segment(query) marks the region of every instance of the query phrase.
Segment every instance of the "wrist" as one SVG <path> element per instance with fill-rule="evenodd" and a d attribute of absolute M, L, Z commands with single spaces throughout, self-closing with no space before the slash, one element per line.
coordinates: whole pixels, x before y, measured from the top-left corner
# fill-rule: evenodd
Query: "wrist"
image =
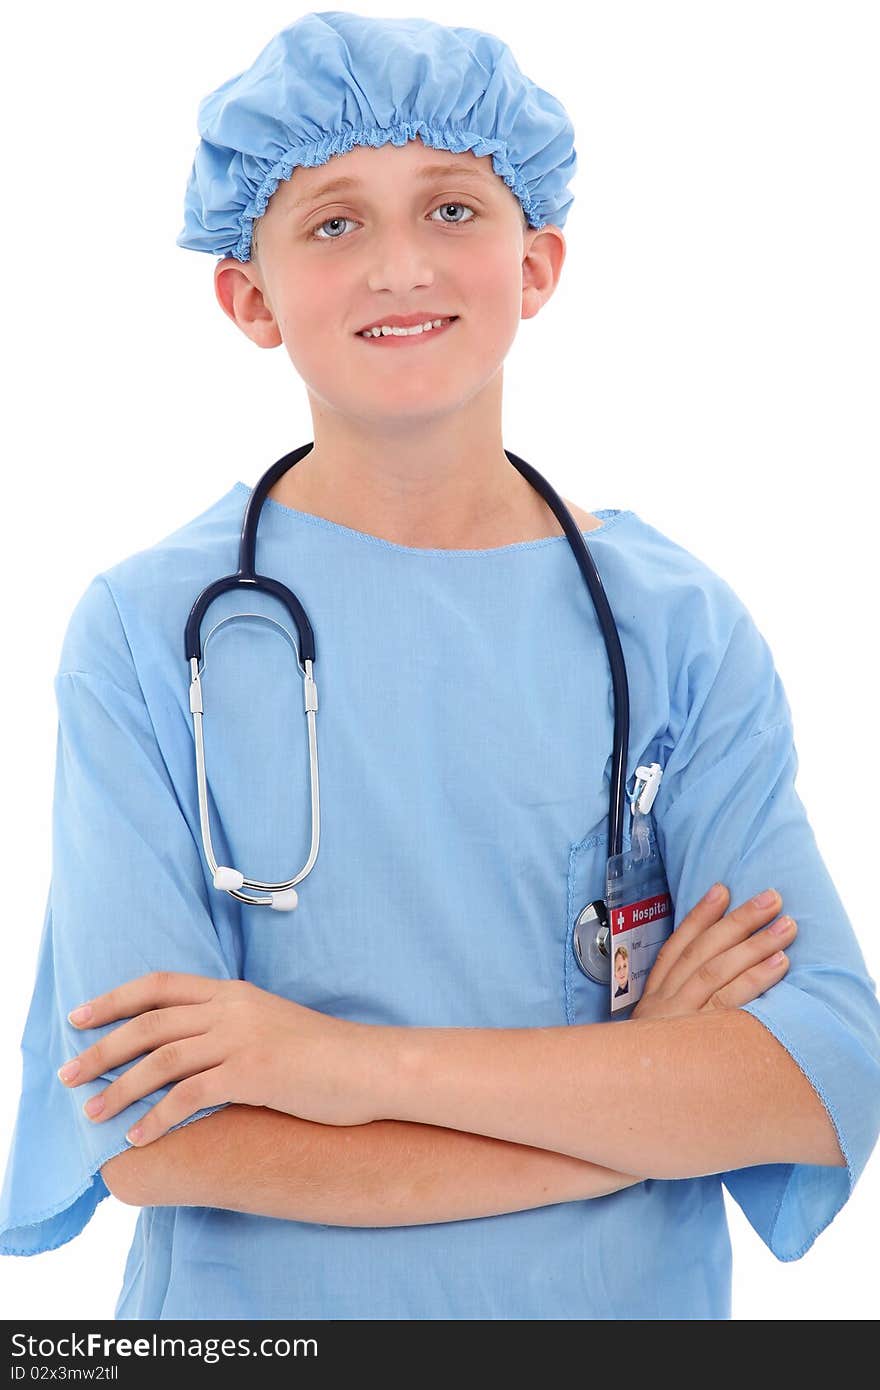
<path fill-rule="evenodd" d="M 357 1024 L 359 1032 L 353 1041 L 363 1065 L 363 1081 L 365 1092 L 370 1098 L 374 1119 L 406 1119 L 406 1098 L 411 1083 L 407 1079 L 413 1071 L 413 1049 L 409 1040 L 413 1028 L 384 1025 Z"/>

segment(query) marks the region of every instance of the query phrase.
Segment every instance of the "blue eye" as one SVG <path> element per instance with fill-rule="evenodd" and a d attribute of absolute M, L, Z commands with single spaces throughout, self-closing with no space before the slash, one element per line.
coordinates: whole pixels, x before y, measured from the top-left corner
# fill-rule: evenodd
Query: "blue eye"
<path fill-rule="evenodd" d="M 323 240 L 338 240 L 343 239 L 344 233 L 327 235 L 319 235 L 325 227 L 343 224 L 354 220 L 337 216 L 327 219 L 315 227 L 311 233 L 312 239 Z M 459 208 L 470 214 L 468 218 L 448 221 L 444 218 L 440 219 L 445 225 L 450 226 L 462 225 L 463 221 L 473 220 L 477 215 L 470 206 L 459 202 L 446 202 L 438 206 L 435 211 L 445 211 L 450 208 Z"/>
<path fill-rule="evenodd" d="M 465 220 L 472 220 L 476 215 L 470 207 L 462 203 L 454 202 L 447 202 L 441 205 L 434 211 L 444 211 L 449 208 L 461 208 L 471 213 L 471 217 Z M 458 222 L 446 223 L 446 225 L 461 225 L 461 218 Z"/>
<path fill-rule="evenodd" d="M 335 236 L 327 237 L 317 237 L 317 232 L 321 230 L 325 227 L 334 224 L 344 223 L 351 220 L 340 217 L 333 217 L 318 225 L 315 229 L 313 234 L 318 239 L 341 239 Z"/>

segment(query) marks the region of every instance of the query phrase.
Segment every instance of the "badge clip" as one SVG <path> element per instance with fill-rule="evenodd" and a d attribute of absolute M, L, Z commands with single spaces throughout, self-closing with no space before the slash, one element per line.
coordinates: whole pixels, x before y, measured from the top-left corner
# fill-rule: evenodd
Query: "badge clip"
<path fill-rule="evenodd" d="M 649 814 L 657 794 L 663 773 L 659 763 L 654 762 L 648 766 L 642 765 L 636 768 L 636 783 L 634 793 L 630 802 L 632 815 L 635 816 L 637 810 L 644 815 Z"/>

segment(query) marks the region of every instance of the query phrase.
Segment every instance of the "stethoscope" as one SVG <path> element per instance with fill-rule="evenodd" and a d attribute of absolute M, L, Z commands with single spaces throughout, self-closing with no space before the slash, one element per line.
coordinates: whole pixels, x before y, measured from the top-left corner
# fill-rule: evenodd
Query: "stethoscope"
<path fill-rule="evenodd" d="M 319 850 L 320 812 L 316 725 L 318 694 L 314 678 L 315 638 L 308 616 L 296 595 L 279 581 L 255 572 L 255 555 L 258 523 L 264 500 L 278 479 L 312 450 L 314 440 L 280 458 L 263 474 L 250 495 L 243 518 L 237 573 L 219 578 L 202 590 L 191 609 L 185 628 L 185 648 L 191 676 L 190 705 L 194 728 L 200 823 L 203 848 L 216 888 L 247 904 L 265 905 L 277 911 L 293 911 L 299 902 L 295 886 L 312 870 Z M 238 869 L 217 863 L 210 826 L 202 719 L 205 712 L 200 678 L 205 668 L 200 629 L 206 610 L 218 596 L 236 587 L 262 591 L 278 598 L 288 611 L 299 634 L 297 661 L 303 674 L 304 706 L 308 729 L 311 805 L 311 843 L 306 863 L 292 879 L 274 883 L 250 878 Z M 528 463 L 505 448 L 507 459 L 543 497 L 561 524 L 588 587 L 602 631 L 611 670 L 614 704 L 614 733 L 609 812 L 609 855 L 621 854 L 625 789 L 625 754 L 629 740 L 629 697 L 626 667 L 617 629 L 600 577 L 577 524 L 560 496 L 543 476 Z M 584 906 L 574 926 L 574 954 L 583 973 L 600 985 L 610 981 L 609 932 L 605 902 L 600 898 Z M 224 623 L 245 616 L 258 617 L 278 626 L 294 646 L 286 627 L 263 614 L 232 614 L 219 621 L 208 634 L 203 647 Z M 240 891 L 244 887 L 262 892 L 262 897 Z"/>

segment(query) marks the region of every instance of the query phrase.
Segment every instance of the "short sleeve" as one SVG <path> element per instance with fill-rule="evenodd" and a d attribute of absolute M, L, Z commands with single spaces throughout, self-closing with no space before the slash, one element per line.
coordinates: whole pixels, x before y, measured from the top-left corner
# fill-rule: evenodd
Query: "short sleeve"
<path fill-rule="evenodd" d="M 123 982 L 158 969 L 233 978 L 211 918 L 197 846 L 181 810 L 126 648 L 112 599 L 99 577 L 80 601 L 67 634 L 62 663 L 87 660 L 97 669 L 61 669 L 55 679 L 58 721 L 52 827 L 52 871 L 37 959 L 36 978 L 23 1034 L 21 1095 L 0 1200 L 0 1254 L 30 1255 L 53 1249 L 76 1237 L 109 1192 L 99 1169 L 109 1158 L 130 1147 L 124 1133 L 171 1089 L 170 1083 L 100 1124 L 83 1115 L 82 1104 L 139 1060 L 135 1059 L 80 1087 L 65 1088 L 56 1069 L 90 1043 L 120 1025 L 119 1021 L 85 1033 L 70 1026 L 66 1014 L 79 1004 Z M 183 1126 L 224 1107 L 217 1104 L 185 1119 Z"/>
<path fill-rule="evenodd" d="M 690 703 L 668 760 L 654 806 L 657 835 L 675 908 L 675 928 L 716 879 L 727 884 L 732 908 L 770 885 L 782 894 L 782 909 L 799 924 L 785 977 L 743 1008 L 757 1018 L 790 1054 L 817 1092 L 835 1128 L 846 1168 L 795 1163 L 752 1166 L 722 1173 L 722 1181 L 764 1243 L 781 1262 L 800 1259 L 847 1201 L 875 1145 L 880 1127 L 880 1006 L 851 923 L 825 865 L 795 785 L 798 766 L 790 709 L 767 643 L 739 601 L 725 588 L 726 616 L 716 617 L 714 631 L 683 675 Z"/>

